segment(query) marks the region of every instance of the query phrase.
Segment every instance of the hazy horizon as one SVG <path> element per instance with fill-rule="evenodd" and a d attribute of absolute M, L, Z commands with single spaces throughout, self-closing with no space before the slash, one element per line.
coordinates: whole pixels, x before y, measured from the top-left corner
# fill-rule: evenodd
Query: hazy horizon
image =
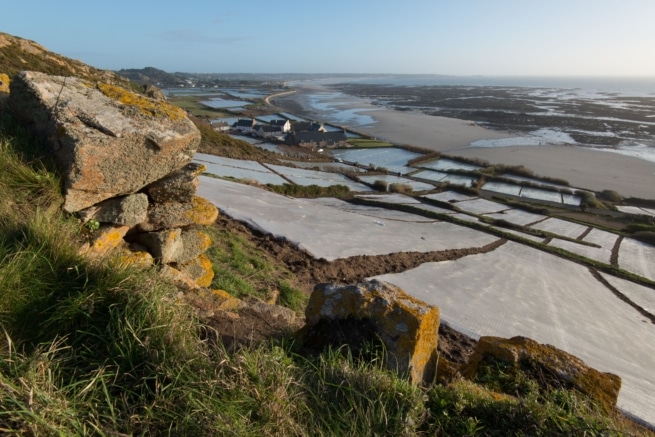
<path fill-rule="evenodd" d="M 253 72 L 318 74 L 322 72 L 353 71 L 357 74 L 436 74 L 452 76 L 596 76 L 655 77 L 655 57 L 650 56 L 655 39 L 651 21 L 655 13 L 655 3 L 650 0 L 630 0 L 619 3 L 608 0 L 554 0 L 550 2 L 525 2 L 517 0 L 442 2 L 381 0 L 373 4 L 359 0 L 335 0 L 326 5 L 290 0 L 279 2 L 254 0 L 246 4 L 231 2 L 224 4 L 203 0 L 187 4 L 176 2 L 129 2 L 121 0 L 99 7 L 80 1 L 45 2 L 27 0 L 5 4 L 0 21 L 0 31 L 35 41 L 50 50 L 100 68 L 115 70 L 151 66 L 170 72 L 219 72 L 232 73 Z"/>

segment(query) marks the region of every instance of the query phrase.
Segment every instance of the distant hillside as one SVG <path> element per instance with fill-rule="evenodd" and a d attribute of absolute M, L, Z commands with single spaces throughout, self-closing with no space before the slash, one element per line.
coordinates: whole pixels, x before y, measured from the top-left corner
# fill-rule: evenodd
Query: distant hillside
<path fill-rule="evenodd" d="M 168 73 L 162 70 L 152 67 L 147 67 L 140 69 L 122 69 L 118 71 L 118 74 L 124 77 L 142 85 L 148 84 L 158 86 L 167 86 L 183 84 L 185 83 L 185 78 L 173 73 L 174 74 Z"/>
<path fill-rule="evenodd" d="M 131 87 L 130 81 L 109 70 L 103 70 L 92 67 L 77 60 L 71 59 L 50 51 L 33 41 L 0 32 L 0 73 L 6 74 L 10 77 L 21 71 L 27 70 L 44 72 L 48 74 L 64 76 L 74 76 L 93 81 L 99 81 L 121 86 L 127 88 Z"/>

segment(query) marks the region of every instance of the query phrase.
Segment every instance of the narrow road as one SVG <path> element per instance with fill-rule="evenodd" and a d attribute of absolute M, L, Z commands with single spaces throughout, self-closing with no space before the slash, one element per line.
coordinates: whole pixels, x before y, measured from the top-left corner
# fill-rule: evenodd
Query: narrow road
<path fill-rule="evenodd" d="M 290 90 L 292 91 L 287 91 L 275 94 L 268 96 L 265 98 L 265 102 L 267 105 L 271 105 L 271 104 L 270 100 L 273 98 L 280 97 L 286 95 L 292 94 L 296 92 L 295 90 Z"/>

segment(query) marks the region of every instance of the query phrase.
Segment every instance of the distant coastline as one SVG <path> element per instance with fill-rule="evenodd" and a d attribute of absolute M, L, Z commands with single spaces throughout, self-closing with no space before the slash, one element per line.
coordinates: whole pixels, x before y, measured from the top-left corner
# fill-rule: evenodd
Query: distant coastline
<path fill-rule="evenodd" d="M 655 184 L 655 163 L 634 156 L 630 156 L 550 141 L 540 145 L 518 143 L 503 147 L 471 147 L 475 141 L 521 137 L 518 133 L 486 129 L 469 121 L 423 114 L 417 111 L 400 111 L 382 107 L 379 101 L 339 93 L 327 85 L 334 84 L 335 80 L 305 81 L 291 84 L 297 92 L 292 95 L 274 99 L 274 103 L 286 111 L 318 120 L 346 126 L 360 132 L 385 139 L 399 145 L 406 144 L 439 151 L 453 155 L 486 160 L 494 164 L 523 165 L 540 175 L 567 180 L 575 187 L 598 191 L 605 189 L 614 190 L 627 197 L 653 198 L 652 188 Z M 589 87 L 579 91 L 589 96 L 594 96 Z M 365 77 L 366 81 L 384 81 L 384 77 L 374 79 Z M 400 79 L 416 81 L 417 77 L 405 77 Z M 437 77 L 429 80 L 444 80 L 444 77 Z M 617 93 L 604 91 L 606 96 Z M 655 95 L 655 85 L 650 91 Z"/>

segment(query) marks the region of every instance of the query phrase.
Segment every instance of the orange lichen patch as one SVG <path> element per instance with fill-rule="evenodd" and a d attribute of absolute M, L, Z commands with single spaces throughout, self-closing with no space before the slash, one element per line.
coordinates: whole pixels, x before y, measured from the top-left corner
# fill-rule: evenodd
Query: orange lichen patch
<path fill-rule="evenodd" d="M 116 86 L 103 83 L 98 83 L 96 86 L 104 95 L 125 105 L 137 108 L 146 116 L 155 117 L 168 118 L 172 120 L 179 120 L 186 117 L 185 111 L 180 108 L 165 102 L 153 100 Z"/>
<path fill-rule="evenodd" d="M 123 238 L 129 229 L 129 226 L 120 226 L 104 225 L 95 233 L 93 241 L 82 246 L 79 251 L 80 254 L 89 258 L 94 259 L 106 256 L 115 249 L 125 244 Z"/>
<path fill-rule="evenodd" d="M 212 290 L 211 292 L 214 299 L 214 308 L 219 310 L 226 311 L 231 311 L 239 308 L 244 305 L 243 301 L 231 295 L 225 291 L 216 289 L 218 290 Z"/>
<path fill-rule="evenodd" d="M 466 367 L 461 370 L 462 375 L 470 379 L 474 378 L 483 360 L 488 357 L 527 368 L 539 369 L 564 384 L 588 396 L 601 407 L 608 411 L 615 407 L 621 385 L 621 380 L 619 376 L 598 371 L 588 366 L 580 359 L 551 345 L 544 345 L 525 337 L 514 337 L 510 339 L 495 337 L 481 337 Z"/>
<path fill-rule="evenodd" d="M 192 208 L 185 213 L 185 217 L 189 222 L 199 226 L 208 226 L 213 224 L 218 219 L 219 212 L 215 205 L 203 198 L 195 195 L 192 202 Z"/>
<path fill-rule="evenodd" d="M 118 267 L 123 268 L 131 267 L 146 268 L 153 266 L 154 262 L 154 258 L 150 253 L 143 251 L 136 251 L 136 252 L 125 250 L 118 255 L 116 260 Z"/>
<path fill-rule="evenodd" d="M 200 287 L 209 287 L 213 279 L 214 275 L 213 267 L 210 259 L 205 255 L 203 254 L 198 257 L 184 264 L 178 265 L 179 270 L 193 280 Z"/>
<path fill-rule="evenodd" d="M 10 79 L 8 75 L 6 74 L 0 74 L 0 92 L 5 93 L 9 93 L 10 91 Z"/>

